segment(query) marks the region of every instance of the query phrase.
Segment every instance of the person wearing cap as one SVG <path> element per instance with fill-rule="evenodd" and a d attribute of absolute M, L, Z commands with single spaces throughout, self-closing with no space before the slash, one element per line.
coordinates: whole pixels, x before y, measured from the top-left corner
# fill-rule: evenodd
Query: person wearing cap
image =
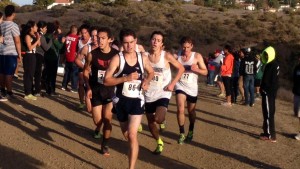
<path fill-rule="evenodd" d="M 244 92 L 245 102 L 242 104 L 245 105 L 250 105 L 252 108 L 254 105 L 254 80 L 256 72 L 256 58 L 251 55 L 250 55 L 249 51 L 251 51 L 250 48 L 245 48 L 247 49 L 242 49 L 240 50 L 244 53 L 245 57 L 242 59 L 240 67 L 240 75 L 243 76 L 243 82 Z M 250 99 L 249 97 L 250 94 Z"/>
<path fill-rule="evenodd" d="M 234 58 L 231 52 L 232 50 L 231 46 L 229 45 L 225 45 L 224 50 L 225 56 L 224 61 L 221 67 L 221 74 L 225 89 L 226 93 L 226 101 L 223 103 L 220 104 L 227 107 L 231 107 L 232 106 L 231 99 L 232 82 L 231 78 L 233 70 L 234 62 Z"/>
<path fill-rule="evenodd" d="M 294 68 L 293 75 L 293 86 L 294 102 L 294 111 L 295 117 L 296 115 L 299 119 L 299 132 L 295 137 L 296 140 L 300 140 L 300 56 L 298 56 L 298 63 L 296 67 Z"/>
<path fill-rule="evenodd" d="M 260 87 L 260 92 L 262 97 L 262 101 L 263 123 L 263 133 L 260 134 L 260 139 L 263 140 L 267 141 L 276 142 L 275 121 L 274 122 L 275 112 L 275 101 L 278 88 L 278 79 L 280 68 L 276 60 L 275 59 L 275 54 L 276 56 L 275 50 L 273 47 L 269 46 L 263 51 L 261 56 L 261 60 L 263 64 L 266 64 L 263 75 Z"/>

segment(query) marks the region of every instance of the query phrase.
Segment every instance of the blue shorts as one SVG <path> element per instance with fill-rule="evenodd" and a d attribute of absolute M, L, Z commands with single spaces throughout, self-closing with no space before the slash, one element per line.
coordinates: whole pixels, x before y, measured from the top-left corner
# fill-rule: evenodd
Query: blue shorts
<path fill-rule="evenodd" d="M 176 95 L 179 94 L 184 94 L 186 97 L 186 101 L 192 103 L 196 103 L 197 101 L 197 95 L 196 97 L 188 95 L 188 94 L 181 90 L 177 90 L 175 91 Z"/>
<path fill-rule="evenodd" d="M 17 65 L 18 62 L 17 61 L 18 56 L 16 55 L 0 55 L 0 74 L 7 75 L 14 75 Z"/>
<path fill-rule="evenodd" d="M 153 102 L 145 103 L 145 112 L 148 114 L 152 114 L 156 112 L 156 108 L 160 106 L 168 108 L 169 101 L 170 100 L 166 98 L 163 98 L 159 99 Z"/>
<path fill-rule="evenodd" d="M 117 116 L 118 121 L 123 122 L 129 121 L 128 120 L 128 116 L 131 115 L 142 115 L 144 112 L 144 105 L 142 105 L 141 100 L 142 99 L 136 98 L 120 98 L 118 102 L 114 105 L 113 111 Z"/>

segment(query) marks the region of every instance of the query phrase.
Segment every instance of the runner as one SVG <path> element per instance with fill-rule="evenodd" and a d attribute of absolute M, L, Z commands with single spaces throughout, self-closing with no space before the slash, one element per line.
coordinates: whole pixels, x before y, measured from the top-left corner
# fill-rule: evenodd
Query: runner
<path fill-rule="evenodd" d="M 79 82 L 78 92 L 80 101 L 80 103 L 78 107 L 81 109 L 83 109 L 85 105 L 84 104 L 84 84 L 83 73 L 83 69 L 85 61 L 85 56 L 81 54 L 78 54 L 76 59 L 75 62 L 76 64 L 79 68 L 78 72 Z M 84 24 L 80 27 L 81 38 L 79 39 L 78 46 L 78 52 L 81 53 L 84 46 L 88 45 L 92 42 L 89 31 L 90 27 L 88 26 L 90 25 Z M 72 91 L 70 92 L 77 93 L 77 91 L 70 90 Z"/>
<path fill-rule="evenodd" d="M 94 123 L 96 126 L 95 134 L 100 134 L 99 129 L 100 131 L 102 120 L 104 124 L 103 131 L 103 138 L 101 146 L 101 154 L 105 155 L 109 155 L 109 150 L 107 145 L 111 133 L 112 127 L 111 123 L 112 117 L 112 113 L 111 111 L 113 106 L 112 103 L 112 98 L 114 95 L 114 86 L 104 86 L 103 83 L 105 72 L 108 67 L 110 61 L 112 57 L 118 54 L 118 51 L 110 47 L 110 43 L 112 42 L 112 34 L 109 28 L 98 28 L 98 41 L 99 47 L 93 50 L 88 54 L 86 58 L 86 62 L 84 68 L 84 75 L 85 83 L 87 87 L 87 99 L 91 99 L 92 108 L 92 112 Z M 90 75 L 90 69 L 92 74 Z"/>
<path fill-rule="evenodd" d="M 184 71 L 184 67 L 173 57 L 173 55 L 163 50 L 164 40 L 164 36 L 162 32 L 158 31 L 154 31 L 151 36 L 151 45 L 152 47 L 150 51 L 149 56 L 150 63 L 154 70 L 154 78 L 151 80 L 149 88 L 145 93 L 145 102 L 146 100 L 145 108 L 148 124 L 149 129 L 152 135 L 157 142 L 157 147 L 153 153 L 156 154 L 161 154 L 164 144 L 162 140 L 159 136 L 159 132 L 157 128 L 156 124 L 162 124 L 165 120 L 166 113 L 170 98 L 171 98 L 172 92 L 176 83 L 180 78 Z M 173 80 L 171 80 L 172 76 L 171 74 L 170 65 L 172 65 L 177 69 L 177 73 Z"/>
<path fill-rule="evenodd" d="M 78 54 L 76 61 L 77 63 L 80 62 L 79 64 L 85 63 L 87 56 L 91 51 L 99 47 L 98 44 L 98 40 L 97 29 L 99 28 L 95 27 L 91 27 L 90 30 L 89 34 L 91 35 L 91 43 L 90 43 L 82 48 L 80 52 Z M 90 100 L 90 98 L 84 98 L 87 110 L 90 113 L 92 113 L 92 106 Z M 84 92 L 86 92 L 86 85 L 83 80 L 85 89 Z M 94 135 L 96 136 L 95 138 L 100 136 L 99 134 L 98 136 Z M 79 69 L 79 73 L 81 70 L 82 69 Z M 78 107 L 82 109 L 83 107 Z M 86 94 L 85 96 L 87 96 Z M 84 106 L 84 104 L 82 105 Z M 80 76 L 80 73 L 79 74 Z"/>
<path fill-rule="evenodd" d="M 198 75 L 202 75 L 206 76 L 208 72 L 201 54 L 192 51 L 193 47 L 193 40 L 189 37 L 184 37 L 179 41 L 182 47 L 182 51 L 178 52 L 178 61 L 184 66 L 185 70 L 180 79 L 176 84 L 175 89 L 176 94 L 177 112 L 177 117 L 180 133 L 178 141 L 179 144 L 183 144 L 184 141 L 190 142 L 193 137 L 193 132 L 196 115 L 195 110 L 197 100 L 198 90 Z M 185 132 L 184 128 L 185 120 L 185 116 L 184 112 L 185 106 L 185 102 L 187 102 L 187 108 L 189 116 L 189 120 L 190 122 L 188 135 L 185 138 Z"/>
<path fill-rule="evenodd" d="M 138 144 L 137 135 L 138 128 L 141 122 L 144 111 L 144 99 L 141 91 L 148 89 L 150 80 L 153 78 L 154 74 L 153 70 L 146 55 L 142 55 L 135 51 L 136 41 L 136 36 L 135 32 L 129 29 L 122 29 L 119 36 L 124 49 L 124 51 L 113 57 L 108 69 L 107 70 L 105 76 L 105 80 L 104 84 L 108 86 L 116 86 L 116 96 L 114 100 L 115 105 L 114 110 L 120 123 L 121 129 L 125 138 L 127 139 L 130 145 L 129 158 L 129 168 L 131 169 L 135 168 L 135 164 L 137 160 L 139 148 Z M 144 78 L 144 69 L 147 73 L 147 77 Z"/>

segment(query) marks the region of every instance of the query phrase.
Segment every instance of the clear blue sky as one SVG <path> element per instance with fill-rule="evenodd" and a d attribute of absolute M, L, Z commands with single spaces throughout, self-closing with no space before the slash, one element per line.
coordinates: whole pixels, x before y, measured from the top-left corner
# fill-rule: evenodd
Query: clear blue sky
<path fill-rule="evenodd" d="M 34 0 L 12 0 L 12 2 L 13 2 L 19 5 L 19 6 L 26 5 L 32 5 L 33 1 Z"/>

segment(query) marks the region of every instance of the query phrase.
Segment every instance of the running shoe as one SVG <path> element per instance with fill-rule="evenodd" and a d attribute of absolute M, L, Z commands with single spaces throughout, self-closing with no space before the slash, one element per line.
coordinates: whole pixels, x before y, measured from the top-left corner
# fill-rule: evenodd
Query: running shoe
<path fill-rule="evenodd" d="M 189 131 L 187 136 L 186 137 L 185 142 L 191 142 L 193 138 L 193 131 Z"/>
<path fill-rule="evenodd" d="M 232 104 L 227 102 L 224 102 L 220 104 L 223 106 L 228 107 L 232 107 Z"/>
<path fill-rule="evenodd" d="M 86 104 L 80 103 L 78 106 L 79 109 L 84 109 L 85 105 Z"/>
<path fill-rule="evenodd" d="M 24 97 L 26 100 L 37 100 L 37 97 L 36 97 L 31 94 L 27 95 Z"/>
<path fill-rule="evenodd" d="M 107 146 L 103 146 L 105 147 L 101 147 L 100 153 L 105 156 L 109 156 L 110 155 L 109 151 L 109 147 Z"/>
<path fill-rule="evenodd" d="M 78 91 L 73 89 L 69 90 L 73 93 L 78 93 Z"/>
<path fill-rule="evenodd" d="M 260 134 L 260 139 L 264 141 L 269 141 L 273 143 L 276 143 L 278 141 L 274 138 L 272 138 L 268 135 L 263 133 Z"/>
<path fill-rule="evenodd" d="M 141 124 L 140 124 L 138 128 L 138 132 L 142 132 L 143 130 L 143 128 Z"/>
<path fill-rule="evenodd" d="M 158 155 L 160 155 L 162 153 L 163 149 L 163 144 L 158 144 L 156 148 L 153 152 L 153 154 Z"/>
<path fill-rule="evenodd" d="M 100 131 L 96 130 L 95 129 L 93 137 L 96 139 L 100 139 L 102 136 Z"/>
<path fill-rule="evenodd" d="M 262 140 L 267 141 L 265 140 L 269 140 L 269 135 L 262 133 L 261 133 L 259 138 Z"/>
<path fill-rule="evenodd" d="M 178 144 L 182 145 L 184 142 L 185 138 L 184 133 L 180 133 L 178 141 Z"/>
<path fill-rule="evenodd" d="M 4 96 L 0 96 L 0 102 L 4 102 L 9 100 Z"/>
<path fill-rule="evenodd" d="M 298 133 L 295 137 L 296 140 L 300 140 L 300 133 Z"/>
<path fill-rule="evenodd" d="M 217 95 L 217 97 L 224 98 L 226 97 L 225 93 L 219 93 L 221 94 Z"/>
<path fill-rule="evenodd" d="M 61 87 L 61 90 L 66 91 L 66 88 L 65 87 Z"/>

